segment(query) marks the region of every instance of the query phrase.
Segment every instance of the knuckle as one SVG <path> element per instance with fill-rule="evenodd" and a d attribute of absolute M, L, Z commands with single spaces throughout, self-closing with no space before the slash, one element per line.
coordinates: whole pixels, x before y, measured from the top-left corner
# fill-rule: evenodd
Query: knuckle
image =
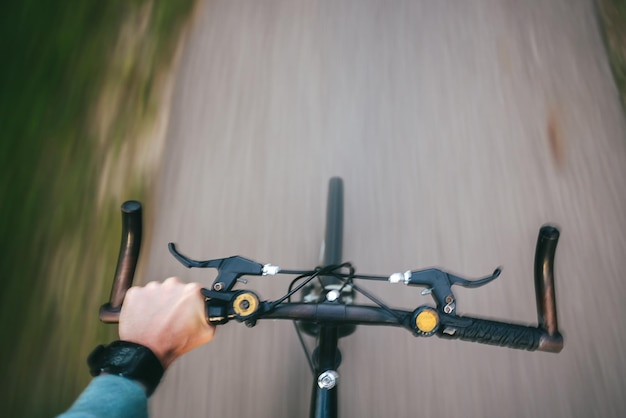
<path fill-rule="evenodd" d="M 159 282 L 155 281 L 149 281 L 144 287 L 148 289 L 152 289 L 157 287 L 161 284 Z"/>
<path fill-rule="evenodd" d="M 201 287 L 200 284 L 194 282 L 190 282 L 190 283 L 185 284 L 185 290 L 192 292 L 195 292 L 200 291 Z"/>
<path fill-rule="evenodd" d="M 177 277 L 169 277 L 162 283 L 165 285 L 176 285 L 181 283 L 179 278 Z"/>
<path fill-rule="evenodd" d="M 125 294 L 125 299 L 132 298 L 133 298 L 136 293 L 140 288 L 136 286 L 135 286 L 128 288 Z"/>

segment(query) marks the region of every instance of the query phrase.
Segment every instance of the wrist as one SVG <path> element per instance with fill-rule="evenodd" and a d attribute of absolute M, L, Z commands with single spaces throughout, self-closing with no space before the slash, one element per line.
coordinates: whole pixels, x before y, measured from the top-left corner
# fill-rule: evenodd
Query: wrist
<path fill-rule="evenodd" d="M 95 348 L 88 357 L 87 361 L 92 376 L 97 376 L 101 374 L 111 374 L 126 377 L 136 381 L 145 388 L 148 396 L 152 394 L 158 385 L 164 373 L 164 368 L 159 358 L 149 348 L 139 344 L 127 341 L 116 341 L 106 346 L 101 345 Z"/>

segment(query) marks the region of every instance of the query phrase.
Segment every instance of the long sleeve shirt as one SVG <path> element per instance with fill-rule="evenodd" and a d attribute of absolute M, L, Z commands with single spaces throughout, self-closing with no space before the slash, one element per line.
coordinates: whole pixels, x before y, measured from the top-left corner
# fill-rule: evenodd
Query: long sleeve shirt
<path fill-rule="evenodd" d="M 138 383 L 130 379 L 116 375 L 102 375 L 94 378 L 68 410 L 56 418 L 113 418 L 117 417 L 148 418 L 147 396 L 142 386 Z"/>

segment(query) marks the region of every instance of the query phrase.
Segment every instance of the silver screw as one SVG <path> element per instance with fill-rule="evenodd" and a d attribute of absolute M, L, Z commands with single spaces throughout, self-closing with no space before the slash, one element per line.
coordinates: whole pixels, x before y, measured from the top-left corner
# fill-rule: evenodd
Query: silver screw
<path fill-rule="evenodd" d="M 444 311 L 445 313 L 450 314 L 454 311 L 455 308 L 455 304 L 453 303 L 455 302 L 447 304 L 444 308 Z"/>
<path fill-rule="evenodd" d="M 339 297 L 340 295 L 339 291 L 335 290 L 330 290 L 326 295 L 326 299 L 330 302 L 336 301 Z"/>
<path fill-rule="evenodd" d="M 317 381 L 318 385 L 321 389 L 325 389 L 329 390 L 335 387 L 339 376 L 337 372 L 333 370 L 329 370 L 320 374 Z"/>
<path fill-rule="evenodd" d="M 213 287 L 215 291 L 221 291 L 223 289 L 224 285 L 224 283 L 220 282 L 216 283 L 215 283 Z"/>

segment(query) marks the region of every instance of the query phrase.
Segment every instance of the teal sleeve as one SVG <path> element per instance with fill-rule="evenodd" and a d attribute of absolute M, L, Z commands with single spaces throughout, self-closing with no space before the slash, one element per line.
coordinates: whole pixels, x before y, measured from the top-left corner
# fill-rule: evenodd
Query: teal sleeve
<path fill-rule="evenodd" d="M 146 393 L 140 384 L 130 379 L 115 375 L 103 375 L 94 378 L 78 398 L 68 411 L 58 416 L 58 418 L 112 418 L 116 417 L 147 418 L 148 414 Z"/>

